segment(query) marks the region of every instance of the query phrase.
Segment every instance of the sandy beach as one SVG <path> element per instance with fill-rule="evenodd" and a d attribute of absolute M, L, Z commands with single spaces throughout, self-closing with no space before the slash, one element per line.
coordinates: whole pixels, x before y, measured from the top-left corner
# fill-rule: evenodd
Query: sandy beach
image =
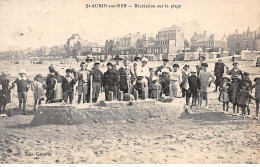
<path fill-rule="evenodd" d="M 25 116 L 20 114 L 17 110 L 17 93 L 14 91 L 13 102 L 7 106 L 8 109 L 7 114 L 11 117 L 0 117 L 0 153 L 1 151 L 0 163 L 4 164 L 29 163 L 55 163 L 59 164 L 68 163 L 128 163 L 132 164 L 139 163 L 161 163 L 165 164 L 174 163 L 245 163 L 249 164 L 254 163 L 260 163 L 260 119 L 256 120 L 252 118 L 255 114 L 255 104 L 254 100 L 250 105 L 251 111 L 251 117 L 242 118 L 239 116 L 231 116 L 232 109 L 230 104 L 230 114 L 224 114 L 222 110 L 222 103 L 217 100 L 218 93 L 213 93 L 214 87 L 212 83 L 209 93 L 210 103 L 209 110 L 201 109 L 194 110 L 193 114 L 180 116 L 175 118 L 150 118 L 152 119 L 136 122 L 128 122 L 117 124 L 98 123 L 94 124 L 87 123 L 79 125 L 48 125 L 33 127 L 28 126 L 34 117 L 32 109 L 32 102 L 30 99 L 28 106 L 29 114 Z M 240 70 L 250 72 L 252 80 L 256 74 L 259 74 L 259 68 L 253 66 L 251 61 L 241 61 Z M 30 78 L 41 71 L 44 76 L 49 64 L 37 65 L 37 70 L 29 70 L 33 68 L 29 66 L 22 66 L 28 70 Z M 14 75 L 20 67 L 3 65 L 1 70 L 9 68 L 9 72 Z M 214 70 L 213 62 L 210 61 L 209 71 Z M 225 63 L 231 68 L 231 61 L 226 59 Z M 198 64 L 198 62 L 189 62 L 186 64 Z M 186 62 L 181 62 L 181 67 Z M 44 73 L 41 69 L 45 69 Z M 32 98 L 30 94 L 28 98 Z"/>

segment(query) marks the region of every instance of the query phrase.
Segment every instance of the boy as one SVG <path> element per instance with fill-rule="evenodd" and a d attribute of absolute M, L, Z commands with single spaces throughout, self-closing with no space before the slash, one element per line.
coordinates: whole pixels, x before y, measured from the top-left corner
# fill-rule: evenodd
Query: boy
<path fill-rule="evenodd" d="M 195 69 L 193 69 L 189 72 L 191 72 L 191 76 L 188 77 L 189 87 L 192 99 L 192 103 L 191 108 L 194 106 L 196 106 L 196 103 L 198 99 L 198 90 L 200 87 L 200 83 L 199 78 L 195 75 L 197 74 L 197 70 Z"/>
<path fill-rule="evenodd" d="M 163 69 L 166 68 L 171 72 L 172 70 L 170 66 L 168 64 L 169 60 L 166 58 L 164 58 L 163 61 L 163 65 L 162 65 L 158 67 L 157 68 L 155 72 L 156 75 L 158 75 L 158 72 L 162 72 Z"/>
<path fill-rule="evenodd" d="M 109 95 L 109 91 L 112 91 L 113 93 L 113 100 L 117 99 L 117 90 L 119 85 L 119 81 L 118 79 L 116 70 L 113 68 L 113 64 L 110 62 L 108 62 L 107 65 L 107 70 L 104 74 L 103 79 L 103 84 L 105 92 L 105 99 L 107 102 Z"/>
<path fill-rule="evenodd" d="M 170 83 L 169 72 L 169 70 L 165 68 L 162 70 L 161 82 L 160 83 L 162 87 L 162 93 L 166 95 L 164 96 L 169 96 L 170 94 L 169 87 Z"/>
<path fill-rule="evenodd" d="M 160 84 L 158 84 L 158 78 L 155 76 L 153 76 L 151 80 L 151 84 L 149 86 L 150 94 L 150 98 L 155 99 L 160 98 L 161 96 L 161 90 L 162 88 Z"/>
<path fill-rule="evenodd" d="M 69 97 L 69 104 L 72 104 L 72 102 L 74 98 L 74 84 L 76 83 L 74 78 L 73 77 L 73 71 L 70 69 L 66 69 L 66 73 L 65 77 L 62 77 L 62 88 L 64 96 L 64 102 L 67 103 Z"/>
<path fill-rule="evenodd" d="M 240 80 L 238 75 L 234 75 L 231 79 L 232 80 L 230 84 L 228 92 L 229 92 L 229 100 L 233 105 L 233 114 L 237 113 L 235 111 L 237 106 L 237 112 L 238 114 L 239 110 L 237 99 L 237 96 L 240 90 Z"/>
<path fill-rule="evenodd" d="M 102 86 L 103 78 L 103 74 L 100 70 L 100 62 L 98 61 L 96 61 L 94 65 L 94 69 L 91 71 L 90 76 L 91 74 L 93 78 L 92 85 L 93 90 L 92 93 L 92 102 L 97 102 L 98 97 L 99 99 L 99 94 L 101 90 Z"/>
<path fill-rule="evenodd" d="M 12 87 L 9 89 L 13 89 L 15 87 L 15 83 L 17 85 L 17 89 L 19 102 L 19 108 L 20 112 L 22 110 L 24 115 L 27 115 L 26 110 L 27 93 L 30 87 L 30 84 L 32 84 L 32 81 L 28 79 L 27 80 L 26 71 L 25 69 L 21 69 L 19 73 L 19 75 L 20 77 L 15 80 L 12 84 Z M 23 109 L 22 107 L 23 104 Z"/>
<path fill-rule="evenodd" d="M 119 85 L 121 92 L 122 90 L 124 94 L 129 92 L 131 86 L 131 82 L 133 75 L 132 70 L 131 72 L 131 67 L 128 66 L 128 61 L 126 60 L 123 61 L 124 66 L 122 67 L 118 70 L 119 78 L 120 78 L 119 81 Z"/>
<path fill-rule="evenodd" d="M 249 106 L 251 95 L 249 84 L 245 83 L 242 86 L 242 88 L 238 94 L 238 104 L 240 108 L 241 106 L 242 110 L 242 117 L 245 117 L 246 113 L 246 108 Z M 248 115 L 250 114 L 249 112 Z"/>
<path fill-rule="evenodd" d="M 189 90 L 189 85 L 188 78 L 190 74 L 189 69 L 189 65 L 185 64 L 187 65 L 184 65 L 182 72 L 182 81 L 181 85 L 182 91 L 182 97 L 185 97 L 186 95 L 186 105 L 189 105 L 189 100 L 191 96 Z"/>
<path fill-rule="evenodd" d="M 0 116 L 5 117 L 7 116 L 5 112 L 5 110 L 6 104 L 11 102 L 10 92 L 9 87 L 9 82 L 10 82 L 8 78 L 8 75 L 6 73 L 2 73 L 0 76 Z"/>
<path fill-rule="evenodd" d="M 181 90 L 180 86 L 182 82 L 182 73 L 178 70 L 179 66 L 178 64 L 173 64 L 173 70 L 170 74 L 170 97 L 179 97 L 177 98 L 181 97 Z"/>
<path fill-rule="evenodd" d="M 87 100 L 88 88 L 89 77 L 90 71 L 87 70 L 86 66 L 87 66 L 85 62 L 81 62 L 80 67 L 81 68 L 76 74 L 75 81 L 78 82 L 78 104 L 80 104 L 82 96 L 83 96 L 83 103 L 86 103 Z"/>
<path fill-rule="evenodd" d="M 241 79 L 241 83 L 239 84 L 244 85 L 242 84 L 247 83 L 249 86 L 250 91 L 252 89 L 252 85 L 253 85 L 251 80 L 249 78 L 249 73 L 248 72 L 244 72 L 243 75 L 243 79 Z M 248 115 L 250 115 L 250 111 L 249 104 L 247 107 Z"/>
<path fill-rule="evenodd" d="M 143 98 L 143 93 L 147 88 L 147 82 L 143 75 L 139 74 L 138 75 L 136 83 L 135 88 L 138 92 L 138 98 Z"/>
<path fill-rule="evenodd" d="M 206 107 L 204 108 L 208 109 L 208 95 L 207 95 L 209 84 L 210 86 L 211 82 L 214 82 L 215 81 L 215 77 L 212 73 L 207 71 L 208 65 L 207 63 L 203 63 L 201 64 L 202 68 L 202 72 L 201 70 L 199 77 L 200 83 L 200 88 L 199 103 L 199 107 L 197 108 L 202 108 L 202 102 L 205 96 L 206 103 Z M 213 78 L 210 80 L 208 79 Z"/>

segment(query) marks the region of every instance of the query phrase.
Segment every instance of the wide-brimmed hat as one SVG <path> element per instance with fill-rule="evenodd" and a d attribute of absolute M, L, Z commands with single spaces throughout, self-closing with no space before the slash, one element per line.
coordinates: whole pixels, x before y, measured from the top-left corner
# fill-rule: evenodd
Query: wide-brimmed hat
<path fill-rule="evenodd" d="M 138 59 L 142 60 L 140 56 L 138 55 L 137 54 L 134 58 L 134 61 L 138 61 L 136 60 Z"/>
<path fill-rule="evenodd" d="M 99 64 L 101 64 L 100 61 L 95 61 L 94 65 Z"/>
<path fill-rule="evenodd" d="M 222 79 L 223 77 L 223 79 L 226 78 L 230 81 L 231 79 L 229 75 L 223 75 Z"/>
<path fill-rule="evenodd" d="M 123 59 L 121 56 L 117 55 L 113 58 L 116 60 L 116 59 L 120 60 L 124 60 Z"/>
<path fill-rule="evenodd" d="M 206 63 L 202 63 L 201 66 L 208 67 L 208 64 Z"/>
<path fill-rule="evenodd" d="M 26 69 L 20 69 L 19 72 L 19 74 L 26 74 Z"/>
<path fill-rule="evenodd" d="M 93 61 L 92 57 L 88 56 L 86 57 L 86 61 L 89 60 Z"/>
<path fill-rule="evenodd" d="M 254 82 L 256 82 L 257 79 L 260 79 L 260 76 L 258 76 L 254 78 Z"/>
<path fill-rule="evenodd" d="M 147 64 L 148 60 L 145 56 L 142 60 L 142 62 L 146 62 Z"/>

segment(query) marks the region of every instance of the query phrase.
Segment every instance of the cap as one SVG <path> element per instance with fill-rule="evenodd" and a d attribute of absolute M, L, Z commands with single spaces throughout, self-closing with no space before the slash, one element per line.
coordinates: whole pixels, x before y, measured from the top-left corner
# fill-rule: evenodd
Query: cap
<path fill-rule="evenodd" d="M 123 58 L 118 55 L 117 54 L 114 58 L 114 59 L 123 60 Z"/>
<path fill-rule="evenodd" d="M 208 67 L 208 64 L 206 63 L 202 63 L 201 66 Z"/>
<path fill-rule="evenodd" d="M 108 67 L 109 65 L 113 67 L 113 64 L 110 62 L 108 62 L 107 65 Z"/>
<path fill-rule="evenodd" d="M 88 56 L 86 57 L 86 61 L 89 60 L 93 61 L 92 57 Z"/>
<path fill-rule="evenodd" d="M 251 75 L 247 72 L 244 72 L 243 74 L 244 76 L 248 76 Z"/>
<path fill-rule="evenodd" d="M 167 58 L 165 58 L 162 60 L 168 62 L 170 60 Z"/>
<path fill-rule="evenodd" d="M 179 68 L 179 64 L 173 64 L 173 67 L 175 67 Z"/>

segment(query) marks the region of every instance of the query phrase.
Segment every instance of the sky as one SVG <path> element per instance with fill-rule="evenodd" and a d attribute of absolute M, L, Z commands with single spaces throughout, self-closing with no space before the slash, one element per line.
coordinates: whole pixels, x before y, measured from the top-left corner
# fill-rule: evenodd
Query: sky
<path fill-rule="evenodd" d="M 44 46 L 52 46 L 65 44 L 68 38 L 73 34 L 78 34 L 84 39 L 104 45 L 105 40 L 115 37 L 120 37 L 132 33 L 140 32 L 148 34 L 156 34 L 160 29 L 174 25 L 186 25 L 185 38 L 190 38 L 194 31 L 201 31 L 199 33 L 206 31 L 210 34 L 222 35 L 224 32 L 227 34 L 235 32 L 236 28 L 240 32 L 245 31 L 249 25 L 250 30 L 257 30 L 260 26 L 260 0 L 173 0 L 80 0 L 0 0 L 0 51 L 11 50 L 17 50 L 24 49 L 28 47 L 34 48 Z M 118 4 L 118 3 L 131 5 L 138 4 L 167 4 L 170 6 L 173 4 L 181 5 L 180 9 L 137 9 L 133 8 L 119 9 L 93 9 L 85 8 L 86 4 L 93 4 L 95 3 Z M 194 22 L 199 26 L 195 27 Z"/>

